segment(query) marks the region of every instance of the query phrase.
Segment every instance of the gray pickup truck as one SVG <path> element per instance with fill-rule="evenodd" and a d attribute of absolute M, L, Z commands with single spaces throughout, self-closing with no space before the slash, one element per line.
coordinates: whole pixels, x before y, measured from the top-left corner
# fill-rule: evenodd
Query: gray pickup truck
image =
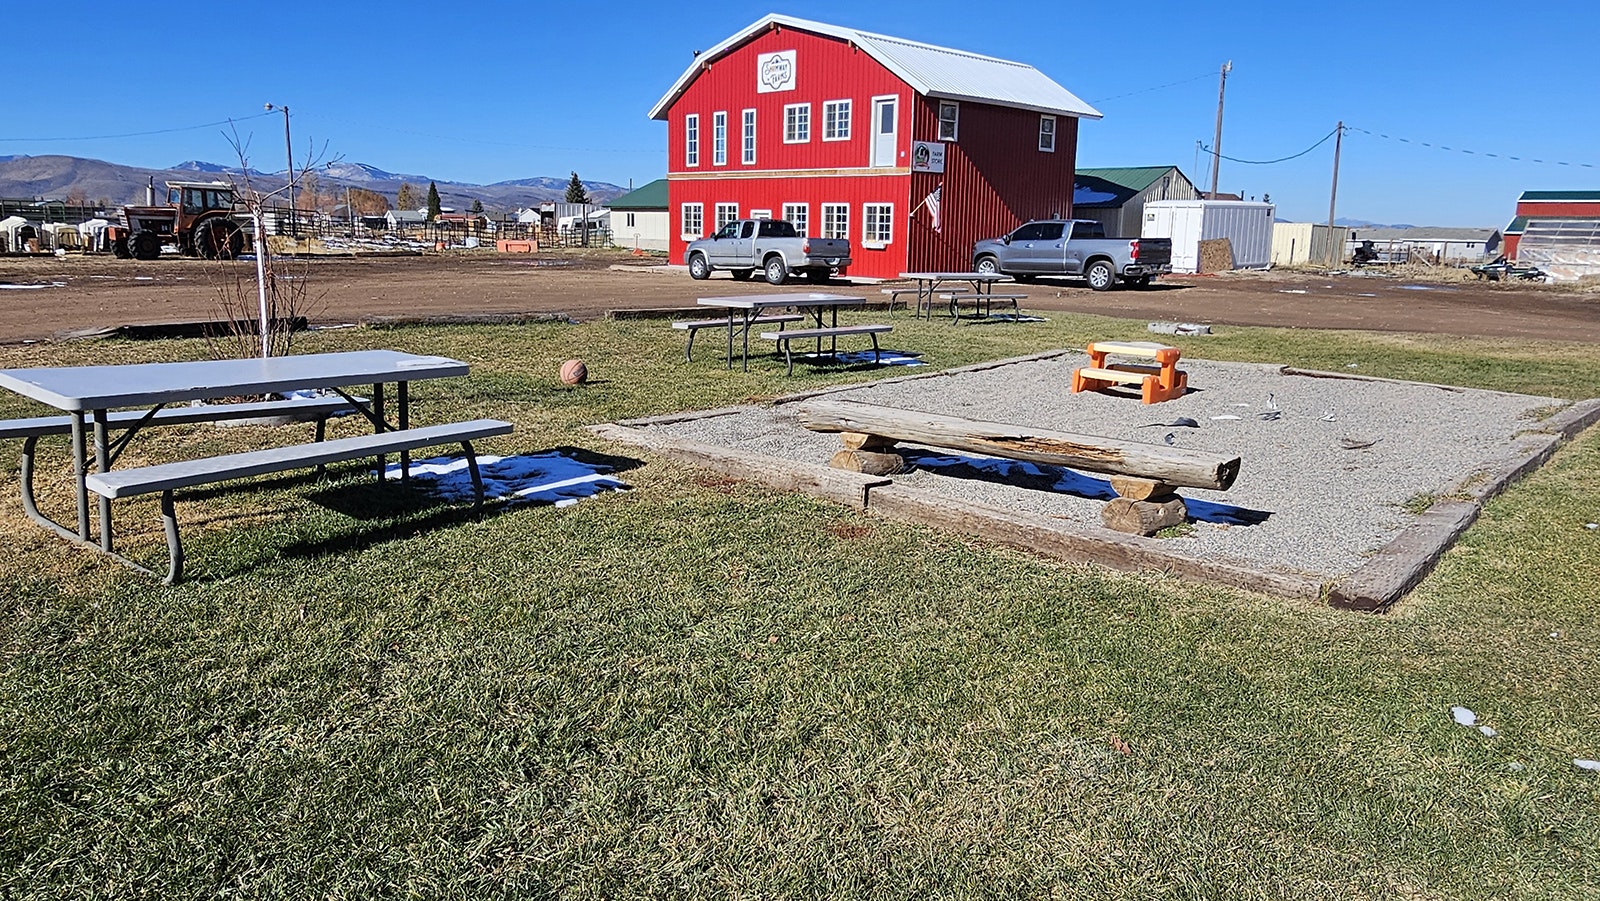
<path fill-rule="evenodd" d="M 761 270 L 767 283 L 781 285 L 791 273 L 802 273 L 813 283 L 825 283 L 835 270 L 843 270 L 851 264 L 849 240 L 844 239 L 818 238 L 799 235 L 793 224 L 785 220 L 745 219 L 727 223 L 712 236 L 694 241 L 687 246 L 684 259 L 692 278 L 699 280 L 707 279 L 714 269 L 728 270 L 736 280 L 748 280 L 756 270 Z"/>
<path fill-rule="evenodd" d="M 1089 220 L 1036 220 L 1024 224 L 1006 236 L 977 242 L 973 254 L 974 271 L 1008 274 L 1023 282 L 1041 275 L 1066 275 L 1083 276 L 1094 291 L 1110 290 L 1119 280 L 1138 288 L 1147 287 L 1153 277 L 1171 272 L 1171 240 L 1166 238 L 1106 238 L 1101 223 Z"/>

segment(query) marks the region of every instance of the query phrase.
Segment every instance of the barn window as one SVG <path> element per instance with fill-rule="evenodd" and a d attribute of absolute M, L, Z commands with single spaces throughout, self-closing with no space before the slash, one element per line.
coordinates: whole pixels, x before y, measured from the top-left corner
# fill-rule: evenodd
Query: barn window
<path fill-rule="evenodd" d="M 803 236 L 808 235 L 808 204 L 784 203 L 783 208 L 783 218 L 793 224 L 797 233 Z"/>
<path fill-rule="evenodd" d="M 704 234 L 703 211 L 703 203 L 684 203 L 682 207 L 681 223 L 682 235 L 687 238 L 701 238 Z"/>
<path fill-rule="evenodd" d="M 626 225 L 628 227 L 636 227 L 635 213 L 631 212 L 625 213 Z"/>
<path fill-rule="evenodd" d="M 1049 115 L 1041 115 L 1039 126 L 1039 141 L 1038 150 L 1045 152 L 1054 152 L 1056 143 L 1056 117 Z"/>
<path fill-rule="evenodd" d="M 689 114 L 685 118 L 686 160 L 685 165 L 693 167 L 699 165 L 699 149 L 700 145 L 699 124 L 699 114 Z"/>
<path fill-rule="evenodd" d="M 739 217 L 738 210 L 738 205 L 735 203 L 718 203 L 715 208 L 716 226 L 719 229 L 726 225 L 737 221 Z"/>
<path fill-rule="evenodd" d="M 728 118 L 727 113 L 723 111 L 713 113 L 713 165 L 726 165 L 727 159 L 727 140 Z"/>
<path fill-rule="evenodd" d="M 840 203 L 824 203 L 822 207 L 822 233 L 819 237 L 849 239 L 849 205 Z"/>
<path fill-rule="evenodd" d="M 742 162 L 746 165 L 754 165 L 756 161 L 756 109 L 745 109 L 742 114 Z"/>
<path fill-rule="evenodd" d="M 893 205 L 885 203 L 866 203 L 863 208 L 863 245 L 869 247 L 882 247 L 892 242 L 892 231 Z"/>
<path fill-rule="evenodd" d="M 823 141 L 833 141 L 848 140 L 851 136 L 851 100 L 840 100 L 827 101 L 823 104 L 824 122 L 824 132 L 822 137 Z"/>
<path fill-rule="evenodd" d="M 939 106 L 939 141 L 957 141 L 959 111 L 959 104 L 954 102 L 941 102 Z"/>
<path fill-rule="evenodd" d="M 784 106 L 785 120 L 784 143 L 809 143 L 810 113 L 810 103 L 788 105 Z"/>

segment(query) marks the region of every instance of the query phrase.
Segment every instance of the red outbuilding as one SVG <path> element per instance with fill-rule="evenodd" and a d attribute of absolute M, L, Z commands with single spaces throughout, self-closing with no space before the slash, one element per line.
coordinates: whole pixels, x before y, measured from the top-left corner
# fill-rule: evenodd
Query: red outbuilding
<path fill-rule="evenodd" d="M 1005 233 L 1028 219 L 1070 216 L 1079 118 L 1101 118 L 1093 108 L 1030 65 L 786 16 L 769 15 L 700 54 L 649 113 L 668 124 L 668 175 L 672 258 L 681 261 L 687 242 L 713 233 L 722 223 L 741 218 L 788 218 L 809 235 L 849 238 L 854 252 L 850 274 L 889 278 L 905 271 L 967 271 L 974 242 Z"/>

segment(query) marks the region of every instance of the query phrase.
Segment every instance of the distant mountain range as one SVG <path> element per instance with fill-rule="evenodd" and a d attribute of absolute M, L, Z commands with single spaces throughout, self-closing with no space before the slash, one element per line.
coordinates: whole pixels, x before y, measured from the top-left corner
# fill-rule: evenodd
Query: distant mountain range
<path fill-rule="evenodd" d="M 267 173 L 192 159 L 166 169 L 148 169 L 83 158 L 54 155 L 41 156 L 13 155 L 0 156 L 0 197 L 62 199 L 78 193 L 93 203 L 105 200 L 109 206 L 143 202 L 147 186 L 154 180 L 158 197 L 163 197 L 165 180 L 240 180 L 246 177 L 260 190 L 271 191 L 284 185 L 284 172 Z M 321 191 L 333 193 L 347 186 L 367 189 L 387 196 L 392 204 L 402 183 L 409 183 L 424 195 L 429 182 L 436 184 L 443 207 L 468 210 L 474 200 L 481 201 L 486 211 L 494 214 L 564 199 L 569 178 L 535 177 L 480 185 L 452 182 L 423 175 L 394 174 L 367 164 L 340 161 L 315 170 Z M 626 188 L 605 182 L 583 181 L 586 191 L 599 203 L 626 193 Z"/>

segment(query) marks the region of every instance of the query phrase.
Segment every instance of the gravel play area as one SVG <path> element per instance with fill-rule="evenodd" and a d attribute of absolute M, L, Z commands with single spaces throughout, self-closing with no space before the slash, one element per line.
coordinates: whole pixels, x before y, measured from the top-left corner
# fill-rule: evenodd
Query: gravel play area
<path fill-rule="evenodd" d="M 1061 353 L 946 372 L 914 375 L 826 393 L 826 398 L 1170 446 L 1243 458 L 1239 476 L 1228 491 L 1182 489 L 1190 522 L 1142 542 L 1158 542 L 1160 554 L 1218 562 L 1262 573 L 1289 574 L 1325 585 L 1349 576 L 1410 526 L 1439 498 L 1482 496 L 1482 484 L 1504 476 L 1553 443 L 1548 422 L 1573 419 L 1572 402 L 1558 399 L 1361 377 L 1354 373 L 1303 373 L 1277 366 L 1183 359 L 1191 391 L 1179 399 L 1147 406 L 1128 392 L 1070 393 L 1072 370 L 1089 362 L 1082 352 Z M 1102 528 L 1101 511 L 1114 494 L 1103 477 L 1017 461 L 1004 461 L 901 445 L 915 471 L 891 477 L 896 484 L 979 505 L 1041 516 L 1119 541 L 1129 537 Z M 715 412 L 700 418 L 637 425 L 681 441 L 823 467 L 841 446 L 837 435 L 814 433 L 797 424 L 794 401 Z"/>

